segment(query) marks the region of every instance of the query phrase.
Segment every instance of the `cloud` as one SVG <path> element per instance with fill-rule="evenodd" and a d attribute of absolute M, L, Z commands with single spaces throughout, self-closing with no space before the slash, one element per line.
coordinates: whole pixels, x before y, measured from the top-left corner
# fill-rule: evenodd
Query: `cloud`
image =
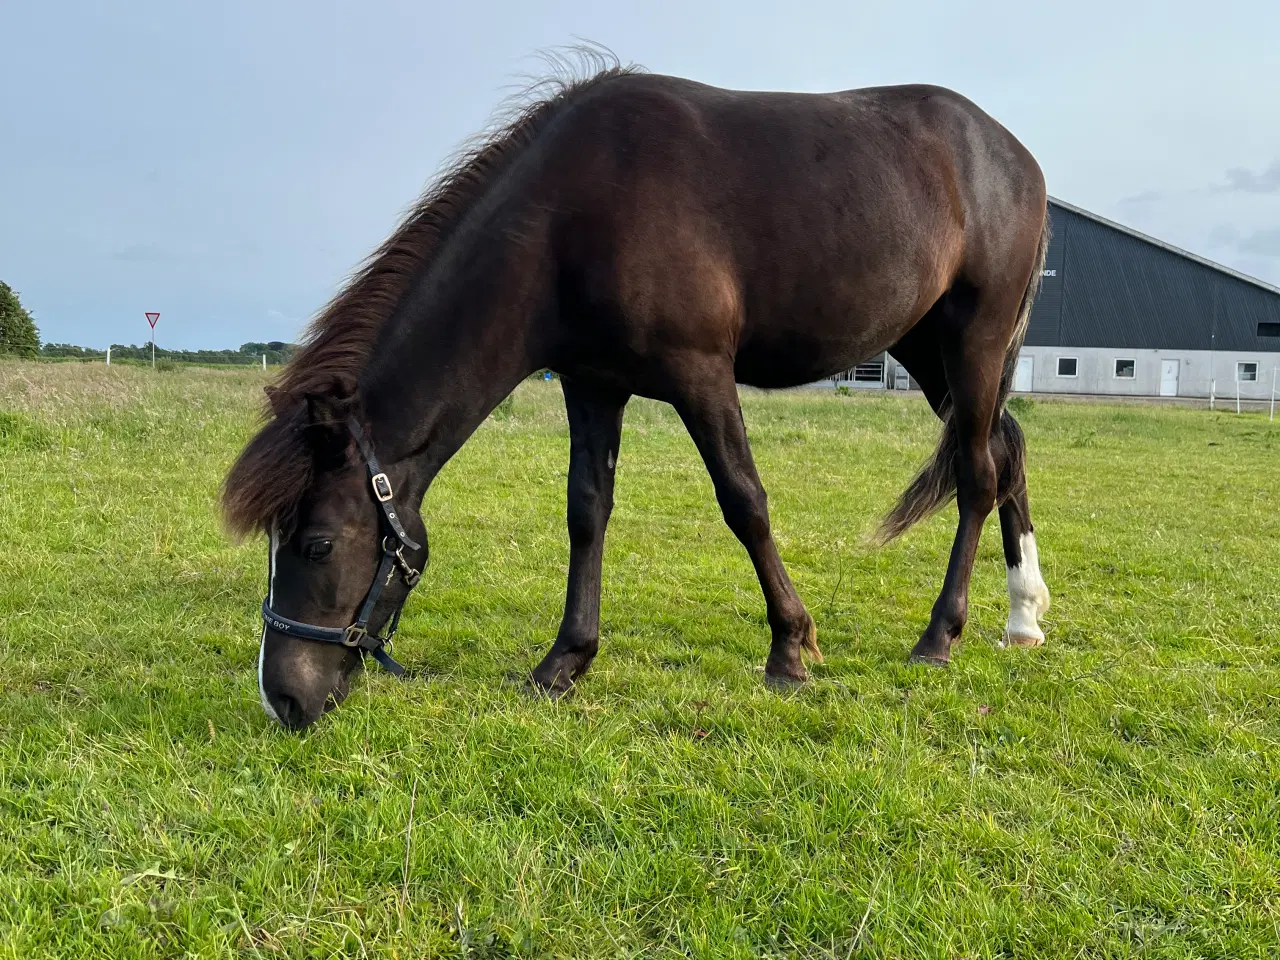
<path fill-rule="evenodd" d="M 154 242 L 132 244 L 111 253 L 111 259 L 122 262 L 139 263 L 163 263 L 174 262 L 177 258 L 158 244 Z"/>
<path fill-rule="evenodd" d="M 1244 168 L 1232 168 L 1226 171 L 1226 184 L 1217 187 L 1217 192 L 1240 192 L 1254 194 L 1265 194 L 1280 193 L 1280 157 L 1259 174 Z"/>
<path fill-rule="evenodd" d="M 1280 257 L 1280 228 L 1269 229 L 1257 231 L 1239 240 L 1236 245 L 1237 249 L 1243 253 L 1267 257 Z"/>
<path fill-rule="evenodd" d="M 1239 244 L 1240 236 L 1237 227 L 1227 224 L 1214 227 L 1210 232 L 1208 240 L 1209 244 L 1214 247 L 1227 247 L 1234 248 Z"/>
<path fill-rule="evenodd" d="M 1246 233 L 1231 224 L 1220 224 L 1212 229 L 1208 236 L 1208 242 L 1211 247 L 1229 250 L 1235 253 L 1268 258 L 1280 258 L 1280 228 L 1267 228 Z"/>
<path fill-rule="evenodd" d="M 1118 201 L 1119 206 L 1138 207 L 1147 206 L 1173 200 L 1190 198 L 1199 195 L 1217 195 L 1235 193 L 1259 195 L 1280 194 L 1280 157 L 1258 173 L 1242 167 L 1229 168 L 1224 175 L 1224 180 L 1203 187 L 1168 190 L 1149 190 L 1125 197 Z"/>
<path fill-rule="evenodd" d="M 1161 201 L 1171 194 L 1153 190 L 1148 190 L 1143 192 L 1120 199 L 1118 204 L 1126 206 L 1140 206 Z"/>

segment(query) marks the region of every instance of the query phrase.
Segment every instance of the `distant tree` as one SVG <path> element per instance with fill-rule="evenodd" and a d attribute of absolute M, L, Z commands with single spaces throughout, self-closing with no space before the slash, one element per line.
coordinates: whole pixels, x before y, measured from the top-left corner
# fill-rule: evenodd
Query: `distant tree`
<path fill-rule="evenodd" d="M 27 357 L 36 357 L 40 348 L 39 332 L 29 312 L 22 306 L 17 293 L 4 283 L 0 281 L 0 354 L 9 354 Z"/>
<path fill-rule="evenodd" d="M 39 349 L 41 357 L 56 358 L 98 359 L 105 356 L 105 351 L 70 344 L 44 342 Z"/>
<path fill-rule="evenodd" d="M 267 355 L 268 363 L 275 364 L 286 363 L 296 352 L 296 345 L 280 341 L 271 341 L 269 342 L 250 342 L 242 344 L 239 349 L 240 353 L 245 355 L 255 362 L 259 360 L 262 355 Z"/>

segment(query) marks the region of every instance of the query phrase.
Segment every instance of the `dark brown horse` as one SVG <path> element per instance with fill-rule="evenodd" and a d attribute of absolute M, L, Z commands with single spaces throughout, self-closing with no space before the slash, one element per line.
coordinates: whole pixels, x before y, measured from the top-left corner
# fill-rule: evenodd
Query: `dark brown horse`
<path fill-rule="evenodd" d="M 942 589 L 913 658 L 945 663 L 966 621 L 969 581 L 983 520 L 999 504 L 1011 599 L 1010 640 L 1042 642 L 1037 620 L 1049 601 L 1038 568 L 1026 496 L 1023 435 L 1004 407 L 1046 246 L 1046 192 L 1039 165 L 1009 132 L 963 96 L 934 86 L 898 86 L 819 95 L 728 91 L 681 79 L 610 69 L 541 98 L 447 173 L 312 326 L 305 346 L 270 391 L 270 420 L 244 450 L 227 479 L 223 504 L 233 531 L 262 529 L 270 536 L 270 584 L 259 663 L 260 689 L 267 712 L 291 728 L 305 727 L 343 697 L 364 649 L 392 666 L 378 633 L 393 624 L 427 554 L 419 506 L 437 472 L 520 381 L 542 367 L 561 374 L 571 436 L 568 500 L 570 555 L 566 607 L 556 640 L 531 677 L 543 689 L 563 691 L 586 671 L 597 652 L 602 552 L 625 406 L 633 394 L 664 400 L 676 408 L 707 465 L 726 522 L 748 551 L 764 591 L 772 637 L 765 675 L 780 682 L 806 679 L 804 656 L 820 659 L 813 622 L 780 560 L 741 416 L 736 383 L 778 388 L 810 383 L 888 348 L 918 381 L 943 424 L 940 447 L 885 522 L 883 536 L 892 538 L 957 495 L 960 521 Z"/>

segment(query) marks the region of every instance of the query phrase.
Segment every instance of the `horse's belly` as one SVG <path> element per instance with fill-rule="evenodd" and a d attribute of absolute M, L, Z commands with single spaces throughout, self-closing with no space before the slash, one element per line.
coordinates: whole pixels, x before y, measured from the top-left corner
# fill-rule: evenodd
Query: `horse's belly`
<path fill-rule="evenodd" d="M 906 332 L 912 322 L 867 322 L 851 317 L 847 323 L 799 325 L 754 332 L 741 346 L 735 358 L 735 379 L 740 383 L 765 388 L 783 388 L 812 383 L 853 367 L 892 345 Z"/>

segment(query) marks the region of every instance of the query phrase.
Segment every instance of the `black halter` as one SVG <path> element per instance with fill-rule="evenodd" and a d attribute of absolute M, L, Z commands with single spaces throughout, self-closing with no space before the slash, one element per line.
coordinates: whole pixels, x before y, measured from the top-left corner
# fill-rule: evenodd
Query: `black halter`
<path fill-rule="evenodd" d="M 262 617 L 268 627 L 280 633 L 301 639 L 359 648 L 370 653 L 386 669 L 399 678 L 406 670 L 390 655 L 391 640 L 397 629 L 403 603 L 397 606 L 385 636 L 371 635 L 367 626 L 383 590 L 397 570 L 410 590 L 420 581 L 421 571 L 414 569 L 404 557 L 403 549 L 418 550 L 421 546 L 408 536 L 395 509 L 391 484 L 386 474 L 382 471 L 368 438 L 356 418 L 349 418 L 347 424 L 365 461 L 373 494 L 380 509 L 382 536 L 382 556 L 373 581 L 355 621 L 345 628 L 307 624 L 281 616 L 270 609 L 269 597 L 263 600 Z"/>

